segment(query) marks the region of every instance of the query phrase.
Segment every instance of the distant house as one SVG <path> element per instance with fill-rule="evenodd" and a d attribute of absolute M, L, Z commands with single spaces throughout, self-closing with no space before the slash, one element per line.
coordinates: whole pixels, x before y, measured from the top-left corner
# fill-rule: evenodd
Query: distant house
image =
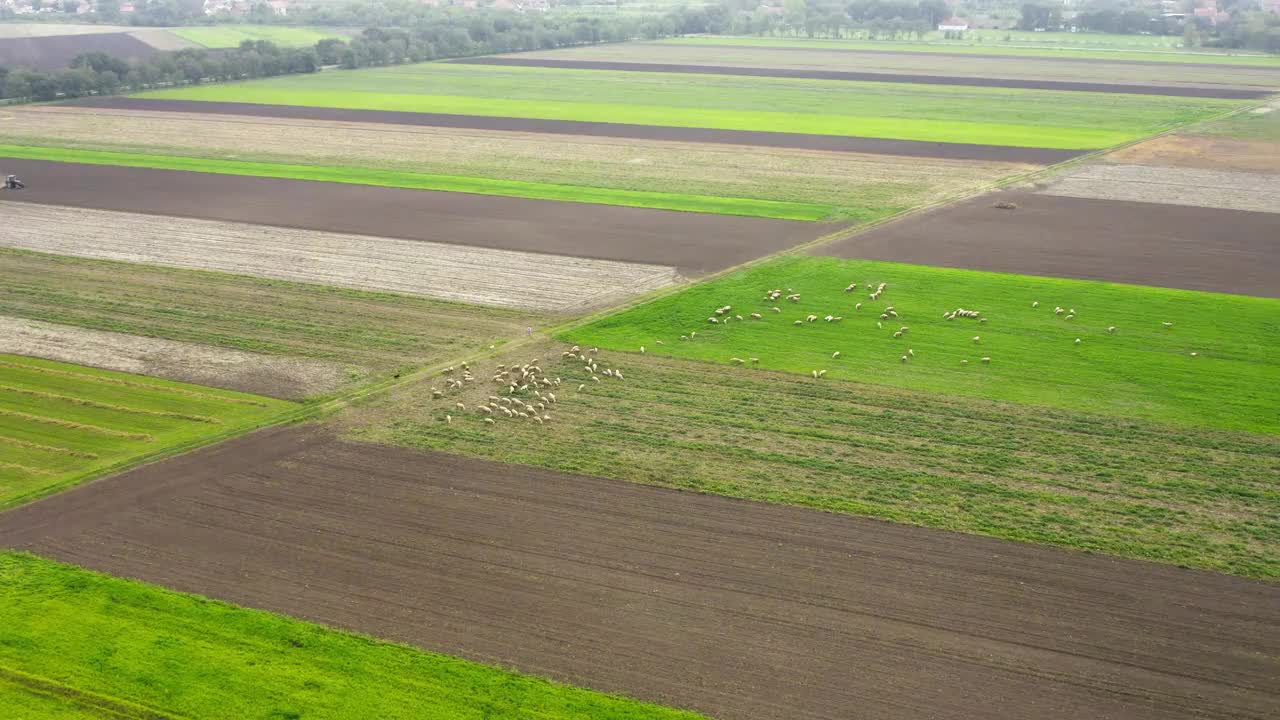
<path fill-rule="evenodd" d="M 969 21 L 962 19 L 953 17 L 944 21 L 939 24 L 937 29 L 942 32 L 963 32 L 969 30 L 970 26 Z"/>
<path fill-rule="evenodd" d="M 289 1 L 287 0 L 269 0 L 268 4 L 275 16 L 288 16 Z"/>
<path fill-rule="evenodd" d="M 136 12 L 136 8 L 133 2 L 123 2 L 119 5 L 118 12 L 124 14 L 131 14 Z"/>

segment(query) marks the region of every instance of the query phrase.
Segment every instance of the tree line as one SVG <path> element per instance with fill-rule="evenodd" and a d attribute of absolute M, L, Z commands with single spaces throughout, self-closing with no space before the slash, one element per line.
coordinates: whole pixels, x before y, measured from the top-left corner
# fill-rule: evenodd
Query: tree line
<path fill-rule="evenodd" d="M 430 19 L 420 12 L 413 26 L 394 29 L 369 28 L 349 40 L 327 39 L 307 48 L 283 48 L 267 41 L 245 41 L 236 49 L 211 51 L 194 49 L 158 53 L 147 58 L 127 61 L 100 53 L 86 53 L 75 58 L 67 69 L 51 70 L 0 67 L 0 99 L 44 101 L 176 86 L 314 72 L 324 66 L 355 68 L 427 61 L 434 59 L 516 51 L 549 49 L 571 45 L 618 41 L 639 37 L 664 37 L 661 27 L 643 19 L 575 16 L 532 16 L 503 12 L 478 12 L 464 13 L 436 10 Z"/>

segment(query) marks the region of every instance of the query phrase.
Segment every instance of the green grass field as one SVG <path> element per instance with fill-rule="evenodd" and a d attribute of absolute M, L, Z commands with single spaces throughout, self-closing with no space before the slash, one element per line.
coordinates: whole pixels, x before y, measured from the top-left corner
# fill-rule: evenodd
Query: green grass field
<path fill-rule="evenodd" d="M 292 403 L 246 394 L 11 355 L 0 355 L 0 466 L 0 509 L 52 492 L 119 463 L 256 425 L 295 407 Z"/>
<path fill-rule="evenodd" d="M 829 219 L 837 216 L 837 208 L 819 204 L 623 190 L 476 177 L 449 176 L 377 169 L 311 165 L 293 165 L 208 158 L 96 151 L 64 148 L 0 145 L 0 157 L 174 170 L 246 176 L 267 177 L 504 196 L 744 216 L 811 221 Z M 874 215 L 861 220 L 876 219 Z"/>
<path fill-rule="evenodd" d="M 1273 103 L 1263 112 L 1250 112 L 1240 113 L 1219 121 L 1210 122 L 1192 129 L 1190 132 L 1197 134 L 1204 134 L 1233 139 L 1276 143 L 1280 143 L 1280 103 Z"/>
<path fill-rule="evenodd" d="M 594 357 L 605 367 L 622 369 L 626 379 L 591 382 L 580 361 L 561 358 L 565 344 L 532 348 L 490 361 L 509 363 L 541 358 L 544 369 L 564 380 L 545 426 L 511 419 L 487 426 L 478 413 L 457 414 L 454 404 L 481 405 L 494 388 L 487 383 L 432 400 L 429 381 L 415 384 L 334 418 L 345 433 L 357 439 L 434 450 L 653 485 L 873 517 L 891 521 L 1268 578 L 1280 577 L 1280 497 L 1274 479 L 1280 471 L 1280 437 L 1176 425 L 828 378 L 819 382 L 798 374 L 722 365 L 647 352 L 643 355 L 602 350 Z M 490 363 L 474 363 L 484 374 Z"/>
<path fill-rule="evenodd" d="M 242 83 L 171 89 L 142 93 L 142 97 L 517 117 L 816 134 L 1067 149 L 1099 148 L 1138 138 L 1239 107 L 1239 102 L 1191 98 L 910 84 L 869 83 L 781 78 L 430 64 L 267 79 Z"/>
<path fill-rule="evenodd" d="M 304 28 L 263 25 L 219 25 L 173 28 L 171 32 L 189 41 L 210 49 L 217 49 L 238 47 L 245 40 L 255 41 L 266 40 L 282 47 L 300 47 L 311 46 L 326 38 L 342 38 L 342 35 L 328 31 Z"/>
<path fill-rule="evenodd" d="M 651 353 L 729 363 L 732 358 L 759 358 L 759 367 L 805 374 L 826 370 L 825 379 L 844 379 L 1192 425 L 1280 434 L 1280 356 L 1280 300 L 885 263 L 788 257 L 688 289 L 572 331 L 566 340 L 634 352 L 642 345 Z M 801 293 L 801 302 L 765 302 L 761 296 L 774 287 Z M 707 318 L 725 304 L 749 319 L 711 325 Z M 944 320 L 943 314 L 961 307 L 981 312 L 990 322 L 967 319 Z M 870 301 L 866 283 L 889 283 L 879 301 Z M 1053 314 L 1055 306 L 1077 311 L 1074 320 Z M 899 317 L 877 320 L 891 305 Z M 842 322 L 824 322 L 826 315 L 843 316 Z M 892 337 L 903 325 L 909 328 L 900 339 Z M 852 281 L 858 283 L 857 292 L 843 292 Z M 678 338 L 697 332 L 690 342 Z"/>
<path fill-rule="evenodd" d="M 1178 48 L 1144 46 L 1132 44 L 1136 36 L 1066 33 L 1020 33 L 1016 31 L 981 31 L 983 39 L 980 43 L 972 32 L 963 40 L 946 41 L 936 37 L 917 42 L 847 39 L 834 40 L 818 39 L 706 36 L 675 38 L 659 42 L 674 44 L 726 44 L 768 47 L 819 47 L 956 54 L 985 54 L 1030 57 L 1082 58 L 1174 63 L 1204 63 L 1247 66 L 1280 67 L 1280 56 L 1244 53 L 1236 54 L 1198 49 L 1191 51 Z M 1007 42 L 1002 39 L 1011 32 L 1014 38 Z"/>
<path fill-rule="evenodd" d="M 571 687 L 470 662 L 382 642 L 275 615 L 99 574 L 23 554 L 0 553 L 0 705 L 8 718 L 159 717 L 241 720 L 296 718 L 416 718 L 422 720 L 481 720 L 501 718 L 540 720 L 693 720 L 701 716 Z"/>

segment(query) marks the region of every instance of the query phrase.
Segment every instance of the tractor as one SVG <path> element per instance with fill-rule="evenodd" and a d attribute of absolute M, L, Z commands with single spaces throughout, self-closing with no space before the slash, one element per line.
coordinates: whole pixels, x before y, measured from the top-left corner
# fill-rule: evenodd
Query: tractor
<path fill-rule="evenodd" d="M 6 175 L 4 180 L 3 187 L 4 190 L 20 190 L 26 187 L 24 183 L 15 175 Z"/>

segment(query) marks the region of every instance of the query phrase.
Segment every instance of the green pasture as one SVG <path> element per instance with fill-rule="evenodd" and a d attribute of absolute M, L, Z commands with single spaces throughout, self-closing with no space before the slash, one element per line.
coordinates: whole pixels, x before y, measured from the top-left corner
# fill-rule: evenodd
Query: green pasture
<path fill-rule="evenodd" d="M 822 380 L 842 379 L 1208 427 L 1280 434 L 1280 309 L 1280 300 L 1103 283 L 825 258 L 785 258 L 733 274 L 592 323 L 567 335 L 566 340 L 622 350 L 729 363 L 739 357 L 750 366 L 805 374 L 827 371 Z M 727 305 L 747 319 L 711 324 L 715 309 Z M 770 289 L 800 293 L 800 302 L 763 300 Z M 980 312 L 988 321 L 943 316 L 959 307 Z M 867 284 L 889 284 L 879 300 L 870 300 Z M 879 319 L 891 306 L 898 317 Z M 826 315 L 844 318 L 826 323 Z"/>
<path fill-rule="evenodd" d="M 1065 149 L 1103 148 L 1216 115 L 1242 105 L 1234 101 L 1118 94 L 777 78 L 426 63 L 418 65 L 265 79 L 240 83 L 169 89 L 143 93 L 141 97 L 514 117 L 850 136 Z"/>
<path fill-rule="evenodd" d="M 1280 103 L 1272 103 L 1272 105 L 1259 109 L 1263 112 L 1253 111 L 1236 114 L 1224 119 L 1204 124 L 1191 130 L 1192 133 L 1211 135 L 1233 139 L 1276 143 L 1280 143 Z"/>
<path fill-rule="evenodd" d="M 769 218 L 813 221 L 831 218 L 837 213 L 837 207 L 809 203 L 718 197 L 554 184 L 490 178 L 441 175 L 369 168 L 290 164 L 45 147 L 0 145 L 0 157 L 175 170 L 246 176 L 266 177 L 503 196 Z"/>
<path fill-rule="evenodd" d="M 702 716 L 554 683 L 483 665 L 350 634 L 296 620 L 108 576 L 24 554 L 0 553 L 0 706 L 25 718 L 129 717 L 246 720 L 293 718 L 416 718 L 422 720 L 478 720 L 498 718 L 529 720 L 692 720 Z"/>
<path fill-rule="evenodd" d="M 854 39 L 823 39 L 705 36 L 675 38 L 659 41 L 666 44 L 685 45 L 696 44 L 774 47 L 836 48 L 951 54 L 1005 55 L 1013 57 L 1076 58 L 1108 60 L 1131 60 L 1168 63 L 1200 63 L 1248 66 L 1280 67 L 1280 56 L 1243 53 L 1239 54 L 1132 44 L 1135 36 L 1069 33 L 1027 33 L 987 30 L 967 33 L 964 40 L 944 40 L 935 36 L 921 42 Z M 1002 39 L 1011 33 L 1015 39 L 1007 42 Z"/>
<path fill-rule="evenodd" d="M 265 421 L 292 407 L 292 403 L 240 393 L 18 356 L 0 354 L 0 508 L 46 494 L 119 463 L 249 427 Z"/>
<path fill-rule="evenodd" d="M 282 47 L 302 47 L 314 45 L 321 40 L 329 38 L 340 38 L 344 36 L 332 32 L 305 28 L 264 25 L 218 25 L 214 26 L 183 27 L 174 28 L 169 31 L 189 41 L 209 49 L 236 48 L 245 40 L 254 41 L 265 40 Z"/>

